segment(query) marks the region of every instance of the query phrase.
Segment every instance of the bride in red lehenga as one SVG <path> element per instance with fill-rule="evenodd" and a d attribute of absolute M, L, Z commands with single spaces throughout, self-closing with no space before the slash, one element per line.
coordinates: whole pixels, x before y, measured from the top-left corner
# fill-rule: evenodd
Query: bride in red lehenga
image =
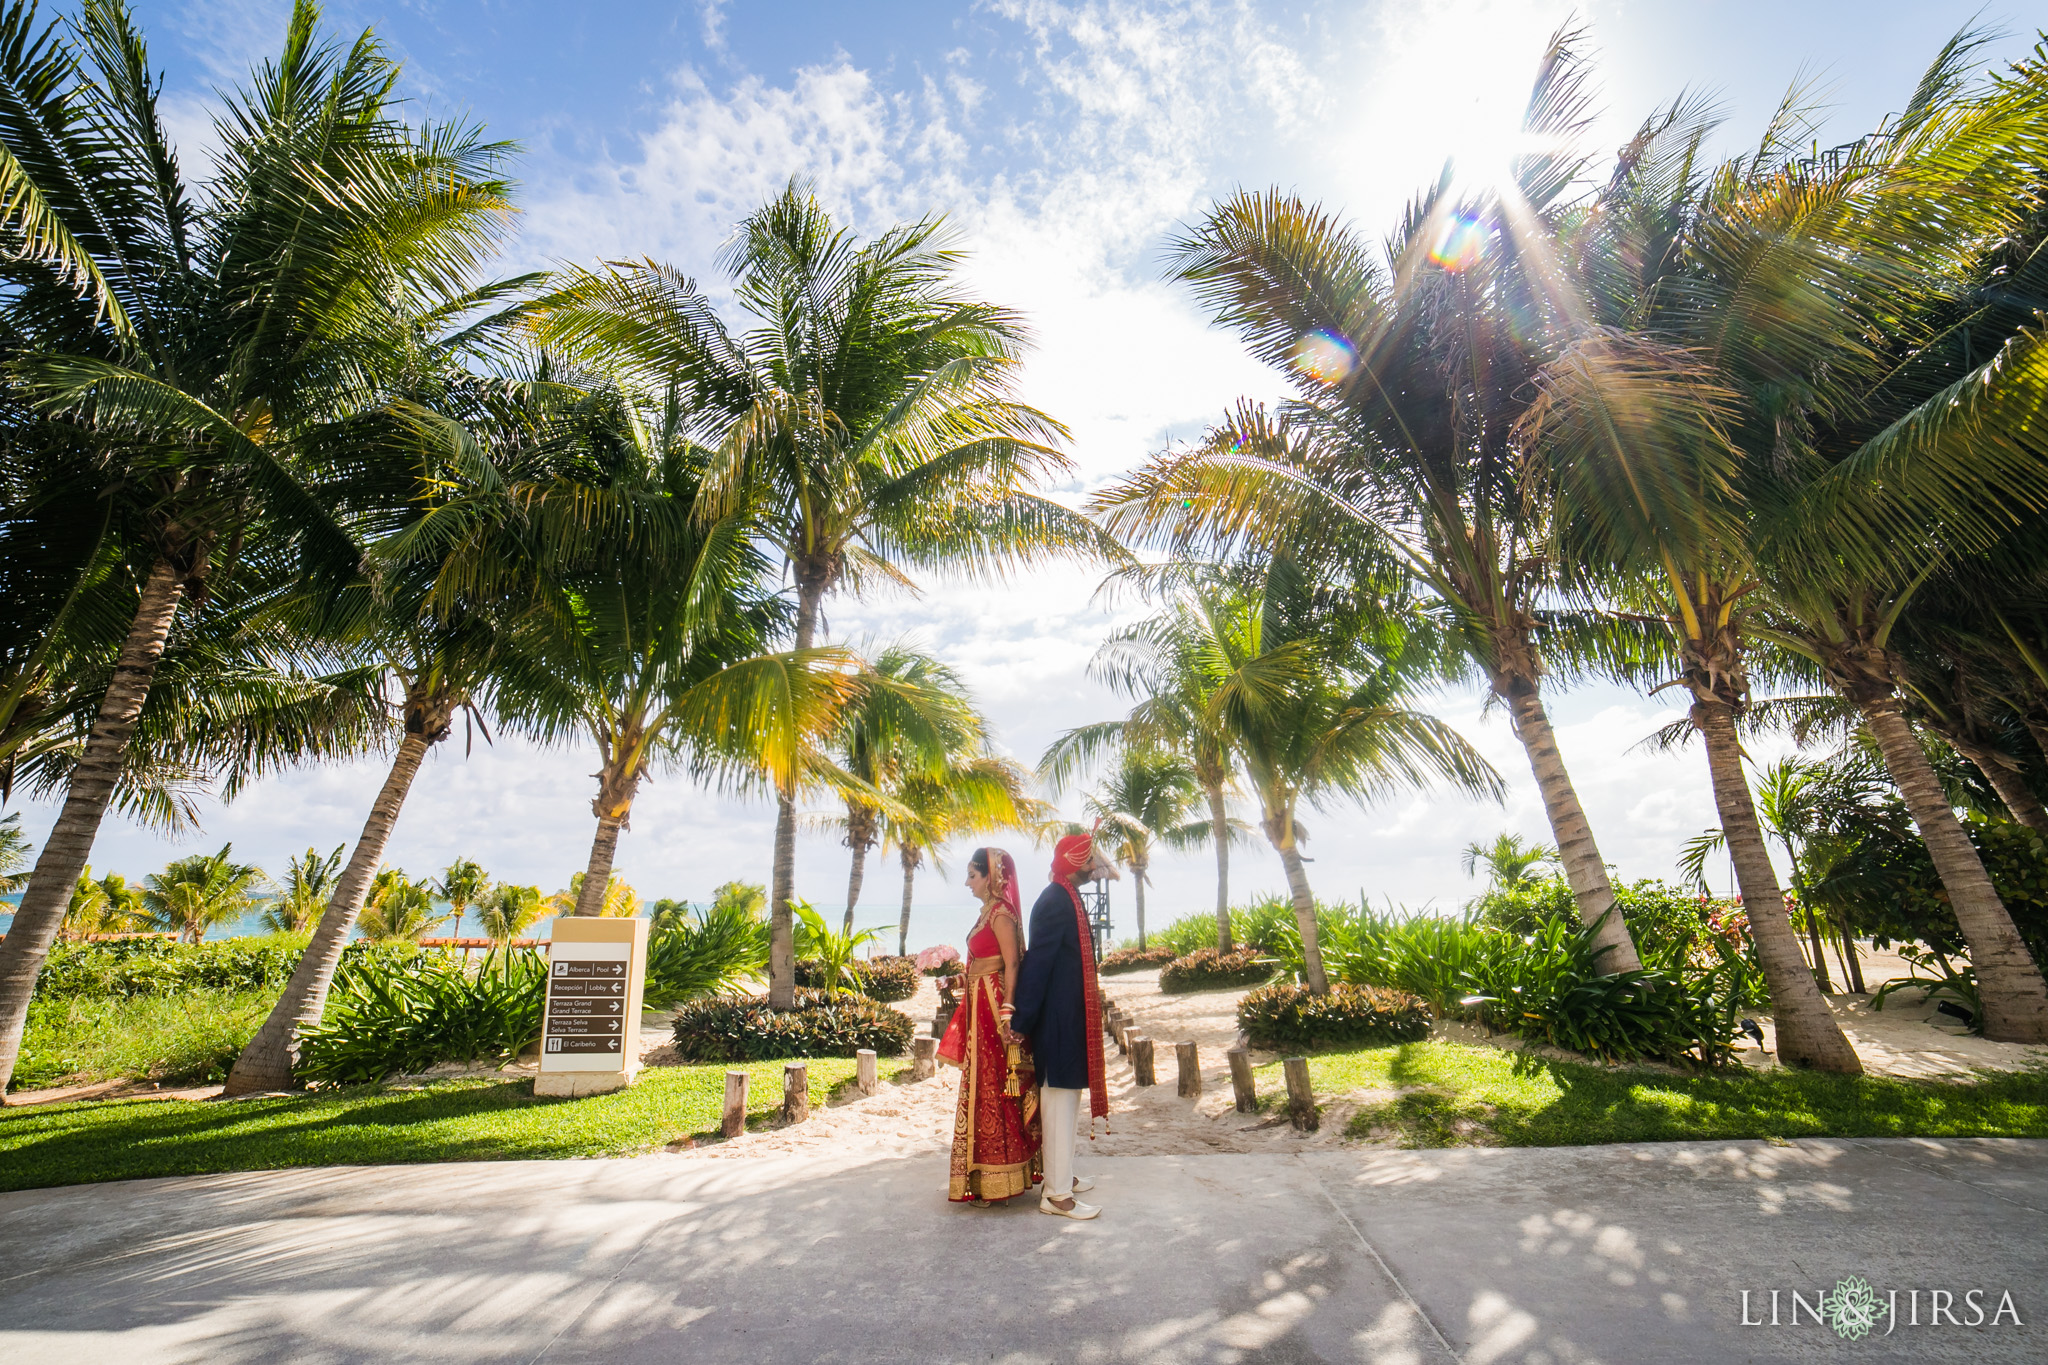
<path fill-rule="evenodd" d="M 982 912 L 967 942 L 966 991 L 937 1048 L 939 1059 L 962 1069 L 949 1181 L 949 1201 L 984 1204 L 1028 1193 L 1041 1177 L 1039 1097 L 1028 1048 L 1007 1026 L 1024 943 L 1015 862 L 1005 851 L 982 848 L 970 857 L 966 885 L 983 901 Z"/>

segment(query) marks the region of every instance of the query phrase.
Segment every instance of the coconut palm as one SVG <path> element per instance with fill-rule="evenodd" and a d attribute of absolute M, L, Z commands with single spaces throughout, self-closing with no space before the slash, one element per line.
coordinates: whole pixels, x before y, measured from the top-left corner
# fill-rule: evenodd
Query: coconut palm
<path fill-rule="evenodd" d="M 501 946 L 517 938 L 547 912 L 547 903 L 539 887 L 500 883 L 491 887 L 478 902 L 479 919 L 485 935 Z"/>
<path fill-rule="evenodd" d="M 150 923 L 141 888 L 128 885 L 124 877 L 116 873 L 94 880 L 88 867 L 81 877 L 69 905 L 61 936 L 68 939 L 78 939 L 94 934 L 117 934 L 146 929 Z"/>
<path fill-rule="evenodd" d="M 184 941 L 199 943 L 211 927 L 243 917 L 254 905 L 253 892 L 263 884 L 264 876 L 260 868 L 231 861 L 231 843 L 212 855 L 193 855 L 172 861 L 163 872 L 146 877 L 141 893 L 144 918 L 156 930 L 176 933 Z"/>
<path fill-rule="evenodd" d="M 1557 602 L 1558 566 L 1546 548 L 1562 511 L 1542 486 L 1522 479 L 1520 423 L 1544 389 L 1548 366 L 1577 364 L 1573 350 L 1598 329 L 1572 299 L 1560 239 L 1585 211 L 1563 193 L 1590 161 L 1576 148 L 1590 109 L 1582 35 L 1560 31 L 1543 55 L 1523 126 L 1530 150 L 1499 187 L 1464 187 L 1450 172 L 1412 205 L 1381 260 L 1376 244 L 1322 208 L 1280 191 L 1233 194 L 1175 243 L 1173 272 L 1260 359 L 1284 371 L 1296 397 L 1277 417 L 1250 403 L 1240 406 L 1195 449 L 1166 457 L 1094 499 L 1111 526 L 1198 555 L 1245 543 L 1280 547 L 1305 562 L 1393 559 L 1448 611 L 1464 654 L 1503 705 L 1528 756 L 1577 906 L 1616 970 L 1641 966 L 1594 837 L 1557 745 L 1541 692 L 1547 675 L 1625 658 L 1640 632 Z"/>
<path fill-rule="evenodd" d="M 1300 806 L 1367 801 L 1441 780 L 1467 792 L 1498 799 L 1504 788 L 1498 774 L 1464 739 L 1442 722 L 1405 705 L 1415 690 L 1443 678 L 1443 644 L 1408 605 L 1377 597 L 1378 585 L 1317 581 L 1285 558 L 1220 573 L 1196 590 L 1213 598 L 1209 611 L 1224 626 L 1216 632 L 1218 683 L 1210 705 L 1244 766 L 1248 788 L 1259 804 L 1262 829 L 1282 861 L 1289 882 L 1308 984 L 1319 995 L 1329 989 L 1320 954 L 1315 902 L 1301 850 Z"/>
<path fill-rule="evenodd" d="M 858 694 L 842 713 L 832 746 L 843 770 L 867 786 L 887 793 L 916 775 L 940 775 L 955 754 L 979 747 L 983 723 L 957 673 L 934 656 L 900 643 L 883 650 L 862 674 Z M 852 934 L 854 909 L 860 899 L 867 855 L 881 839 L 884 810 L 856 790 L 845 795 L 844 842 L 852 853 L 843 933 Z"/>
<path fill-rule="evenodd" d="M 509 206 L 498 170 L 504 151 L 467 128 L 402 122 L 389 112 L 396 71 L 367 34 L 348 47 L 322 41 L 313 4 L 295 6 L 282 52 L 227 102 L 213 180 L 195 197 L 164 132 L 144 44 L 120 0 L 84 5 L 65 32 L 37 28 L 32 4 L 0 8 L 0 83 L 14 94 L 0 133 L 9 186 L 0 217 L 10 263 L 6 313 L 22 341 L 16 372 L 32 394 L 93 430 L 114 475 L 120 571 L 133 575 L 134 610 L 54 823 L 0 956 L 0 1089 L 12 1070 L 35 977 L 120 779 L 132 736 L 179 608 L 251 568 L 330 579 L 352 574 L 360 557 L 324 484 L 372 443 L 361 419 L 385 398 L 377 379 L 413 332 L 408 319 L 435 310 L 494 249 Z"/>
<path fill-rule="evenodd" d="M 30 861 L 30 846 L 20 826 L 19 812 L 0 818 L 0 893 L 12 893 L 21 890 L 27 883 L 25 871 Z"/>
<path fill-rule="evenodd" d="M 1461 868 L 1468 877 L 1475 876 L 1482 865 L 1487 870 L 1490 890 L 1508 890 L 1530 885 L 1539 880 L 1538 873 L 1555 863 L 1556 851 L 1536 841 L 1525 841 L 1513 832 L 1503 832 L 1490 844 L 1475 842 L 1468 844 L 1461 856 Z"/>
<path fill-rule="evenodd" d="M 572 873 L 569 886 L 547 898 L 544 908 L 555 915 L 591 915 L 601 917 L 630 918 L 637 916 L 642 906 L 642 898 L 632 886 L 624 881 L 622 875 L 613 871 L 592 895 L 588 872 Z"/>
<path fill-rule="evenodd" d="M 1135 701 L 1126 719 L 1078 727 L 1058 737 L 1041 758 L 1040 772 L 1057 791 L 1073 780 L 1082 767 L 1109 752 L 1136 745 L 1160 749 L 1180 756 L 1191 770 L 1205 798 L 1209 820 L 1184 824 L 1188 838 L 1207 838 L 1214 850 L 1217 868 L 1215 911 L 1221 952 L 1234 948 L 1229 895 L 1230 844 L 1248 834 L 1244 824 L 1228 814 L 1228 797 L 1236 790 L 1237 762 L 1210 702 L 1218 682 L 1210 640 L 1218 623 L 1205 614 L 1210 598 L 1170 593 L 1165 611 L 1114 633 L 1090 663 L 1091 674 Z M 1153 576 L 1169 587 L 1175 575 Z"/>
<path fill-rule="evenodd" d="M 834 222 L 805 185 L 795 182 L 741 225 L 725 255 L 738 307 L 756 323 L 752 330 L 734 335 L 695 283 L 651 262 L 576 274 L 550 302 L 541 333 L 547 343 L 660 389 L 679 385 L 689 397 L 694 434 L 718 451 L 699 495 L 704 517 L 717 519 L 748 508 L 782 557 L 795 588 L 794 644 L 799 656 L 814 647 L 827 594 L 879 582 L 906 583 L 904 568 L 950 566 L 989 573 L 1006 565 L 1119 552 L 1087 519 L 1031 491 L 1040 480 L 1069 468 L 1055 446 L 1066 434 L 1056 421 L 1011 399 L 1024 332 L 1015 315 L 957 294 L 958 260 L 935 219 L 899 226 L 864 244 Z M 794 1002 L 791 894 L 800 770 L 791 765 L 788 780 L 773 783 L 778 806 L 771 898 L 770 1000 L 780 1009 Z"/>
<path fill-rule="evenodd" d="M 1099 785 L 1083 798 L 1083 815 L 1097 822 L 1097 836 L 1111 856 L 1132 872 L 1138 947 L 1143 950 L 1147 942 L 1145 895 L 1153 853 L 1158 845 L 1186 847 L 1207 834 L 1207 823 L 1199 820 L 1203 794 L 1200 781 L 1191 764 L 1169 752 L 1127 748 Z"/>
<path fill-rule="evenodd" d="M 952 755 L 937 773 L 914 770 L 901 774 L 888 791 L 897 808 L 884 814 L 881 846 L 896 850 L 903 876 L 899 924 L 898 956 L 906 954 L 916 874 L 928 857 L 943 875 L 942 849 L 955 840 L 1006 830 L 1034 830 L 1053 814 L 1051 806 L 1028 795 L 1029 776 L 1018 763 L 996 755 L 969 753 Z"/>
<path fill-rule="evenodd" d="M 1700 356 L 1729 400 L 1725 433 L 1740 459 L 1741 537 L 1719 539 L 1733 563 L 1722 591 L 1690 605 L 1711 610 L 1699 633 L 1744 631 L 1802 658 L 1860 713 L 1939 868 L 1979 973 L 1989 1037 L 2048 1041 L 2048 989 L 1957 819 L 1907 717 L 1891 641 L 1906 608 L 1943 559 L 1993 540 L 2012 525 L 2015 503 L 2048 497 L 2048 452 L 2038 417 L 2048 393 L 2048 347 L 2021 301 L 2048 283 L 2041 222 L 2028 219 L 2027 186 L 2048 153 L 2048 80 L 2037 62 L 2006 83 L 1971 87 L 1965 75 L 1976 42 L 1963 34 L 1946 47 L 1902 111 L 1867 137 L 1818 157 L 1799 155 L 1797 106 L 1788 108 L 1758 151 L 1718 171 L 1684 240 L 1675 278 L 1656 292 L 1642 322 Z M 1717 781 L 1736 766 L 1734 736 L 1708 733 Z M 1746 832 L 1730 844 L 1748 897 L 1745 852 L 1762 846 Z M 1710 671 L 1734 652 L 1726 643 L 1696 666 Z M 1756 906 L 1750 916 L 1759 929 L 1777 917 Z M 1720 730 L 1725 707 L 1708 706 L 1707 722 Z M 1721 692 L 1744 683 L 1724 667 Z M 1724 819 L 1741 816 L 1740 802 L 1723 802 Z"/>
<path fill-rule="evenodd" d="M 358 923 L 365 938 L 375 942 L 416 942 L 430 932 L 437 920 L 433 913 L 433 883 L 428 879 L 409 879 L 402 869 L 387 868 L 379 871 L 373 881 Z"/>
<path fill-rule="evenodd" d="M 264 925 L 276 933 L 299 933 L 308 931 L 328 903 L 340 873 L 344 848 L 339 845 L 327 855 L 320 855 L 316 848 L 309 847 L 303 856 L 289 858 L 287 875 L 280 889 L 281 894 L 266 907 L 262 916 Z"/>
<path fill-rule="evenodd" d="M 443 872 L 435 886 L 436 894 L 449 905 L 449 922 L 458 929 L 462 919 L 471 905 L 482 901 L 491 888 L 491 880 L 478 863 L 467 858 L 457 858 Z"/>

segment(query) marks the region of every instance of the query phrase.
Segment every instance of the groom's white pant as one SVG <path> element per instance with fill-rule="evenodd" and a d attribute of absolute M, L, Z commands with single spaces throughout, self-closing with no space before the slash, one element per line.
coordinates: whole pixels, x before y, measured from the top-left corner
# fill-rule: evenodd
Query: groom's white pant
<path fill-rule="evenodd" d="M 1077 1140 L 1079 1105 L 1082 1089 L 1041 1087 L 1042 1152 L 1044 1177 L 1042 1195 L 1051 1199 L 1063 1199 L 1072 1196 L 1073 1162 Z"/>

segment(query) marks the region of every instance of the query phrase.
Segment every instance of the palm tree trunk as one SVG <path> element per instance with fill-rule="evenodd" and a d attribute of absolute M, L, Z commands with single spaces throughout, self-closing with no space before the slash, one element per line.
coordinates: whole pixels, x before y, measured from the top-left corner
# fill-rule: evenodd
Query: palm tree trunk
<path fill-rule="evenodd" d="M 406 733 L 387 778 L 372 807 L 350 859 L 339 878 L 307 948 L 298 961 L 279 1001 L 235 1062 L 223 1091 L 228 1096 L 284 1089 L 291 1084 L 300 1030 L 318 1022 L 343 948 L 355 924 L 403 804 L 423 760 L 434 740 L 428 734 Z"/>
<path fill-rule="evenodd" d="M 1229 862 L 1229 830 L 1223 792 L 1220 784 L 1207 788 L 1211 818 L 1212 837 L 1216 846 L 1217 878 L 1216 913 L 1219 949 L 1222 953 L 1229 954 L 1234 946 L 1228 896 Z"/>
<path fill-rule="evenodd" d="M 1839 911 L 1837 917 L 1837 925 L 1845 958 L 1845 971 L 1847 975 L 1849 989 L 1860 996 L 1868 993 L 1860 964 L 1860 957 L 1846 911 Z"/>
<path fill-rule="evenodd" d="M 854 912 L 863 888 L 866 856 L 874 841 L 875 820 L 869 808 L 854 802 L 848 802 L 848 844 L 852 852 L 845 912 L 842 932 L 850 936 L 854 931 Z"/>
<path fill-rule="evenodd" d="M 628 813 L 599 817 L 580 892 L 573 912 L 576 917 L 601 917 L 604 912 L 604 905 L 614 864 L 617 845 L 621 831 L 627 822 Z"/>
<path fill-rule="evenodd" d="M 1811 969 L 1821 991 L 1825 993 L 1832 993 L 1832 983 L 1826 961 L 1819 914 L 1809 906 L 1801 906 L 1806 918 L 1811 960 Z"/>
<path fill-rule="evenodd" d="M 2048 833 L 2048 806 L 2033 792 L 2017 769 L 1995 750 L 1965 735 L 1943 729 L 1944 736 L 1982 772 L 2004 805 L 2018 822 L 2039 832 Z"/>
<path fill-rule="evenodd" d="M 793 915 L 789 902 L 793 891 L 794 850 L 796 829 L 796 792 L 777 790 L 778 809 L 771 880 L 770 912 L 769 1003 L 773 1009 L 791 1009 L 795 1005 Z M 825 582 L 799 572 L 795 649 L 800 652 L 812 648 Z"/>
<path fill-rule="evenodd" d="M 1267 816 L 1266 823 L 1269 839 L 1281 857 L 1288 879 L 1304 954 L 1304 969 L 1311 991 L 1319 995 L 1328 994 L 1329 985 L 1320 950 L 1315 902 L 1293 834 L 1291 818 Z M 1277 833 L 1276 824 L 1283 825 Z"/>
<path fill-rule="evenodd" d="M 138 606 L 80 758 L 71 776 L 63 806 L 41 851 L 5 939 L 0 942 L 0 1104 L 16 1063 L 35 983 L 56 932 L 62 924 L 124 764 L 137 719 L 148 694 L 182 595 L 182 579 L 169 561 L 158 560 L 143 583 Z"/>
<path fill-rule="evenodd" d="M 1731 708 L 1719 699 L 1697 698 L 1691 716 L 1704 741 L 1716 803 L 1741 890 L 1758 957 L 1770 993 L 1779 1059 L 1784 1064 L 1844 1074 L 1861 1074 L 1861 1062 L 1838 1025 L 1812 974 L 1806 970 L 1741 766 L 1740 745 Z"/>
<path fill-rule="evenodd" d="M 859 898 L 864 881 L 865 845 L 860 845 L 853 848 L 847 896 L 847 905 L 844 917 L 843 932 L 849 935 L 853 933 L 854 910 Z"/>
<path fill-rule="evenodd" d="M 1564 764 L 1538 690 L 1532 681 L 1523 680 L 1496 684 L 1496 690 L 1506 696 L 1516 736 L 1524 746 L 1545 805 L 1558 855 L 1584 924 L 1594 927 L 1595 943 L 1612 950 L 1600 959 L 1607 971 L 1639 970 L 1642 964 L 1583 809 Z"/>
<path fill-rule="evenodd" d="M 1960 930 L 1968 944 L 1984 1008 L 1983 1035 L 1996 1040 L 2035 1043 L 2048 1042 L 2048 988 L 1943 791 L 1902 710 L 1896 693 L 1873 697 L 1863 688 L 1855 699 L 1948 892 Z"/>
<path fill-rule="evenodd" d="M 1147 940 L 1145 918 L 1145 873 L 1146 863 L 1141 860 L 1133 860 L 1132 865 L 1138 947 L 1141 952 L 1146 948 Z"/>
<path fill-rule="evenodd" d="M 907 955 L 907 938 L 911 917 L 915 873 L 920 855 L 907 847 L 901 850 L 901 859 L 903 870 L 903 885 L 899 926 L 899 956 Z"/>

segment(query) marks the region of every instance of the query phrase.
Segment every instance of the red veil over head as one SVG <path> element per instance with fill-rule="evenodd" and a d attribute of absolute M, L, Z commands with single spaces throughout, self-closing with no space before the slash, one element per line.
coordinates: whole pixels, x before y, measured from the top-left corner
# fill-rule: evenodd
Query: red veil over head
<path fill-rule="evenodd" d="M 980 850 L 988 855 L 988 872 L 991 882 L 990 890 L 1022 924 L 1022 918 L 1019 883 L 1014 859 L 1007 851 L 991 847 Z"/>

